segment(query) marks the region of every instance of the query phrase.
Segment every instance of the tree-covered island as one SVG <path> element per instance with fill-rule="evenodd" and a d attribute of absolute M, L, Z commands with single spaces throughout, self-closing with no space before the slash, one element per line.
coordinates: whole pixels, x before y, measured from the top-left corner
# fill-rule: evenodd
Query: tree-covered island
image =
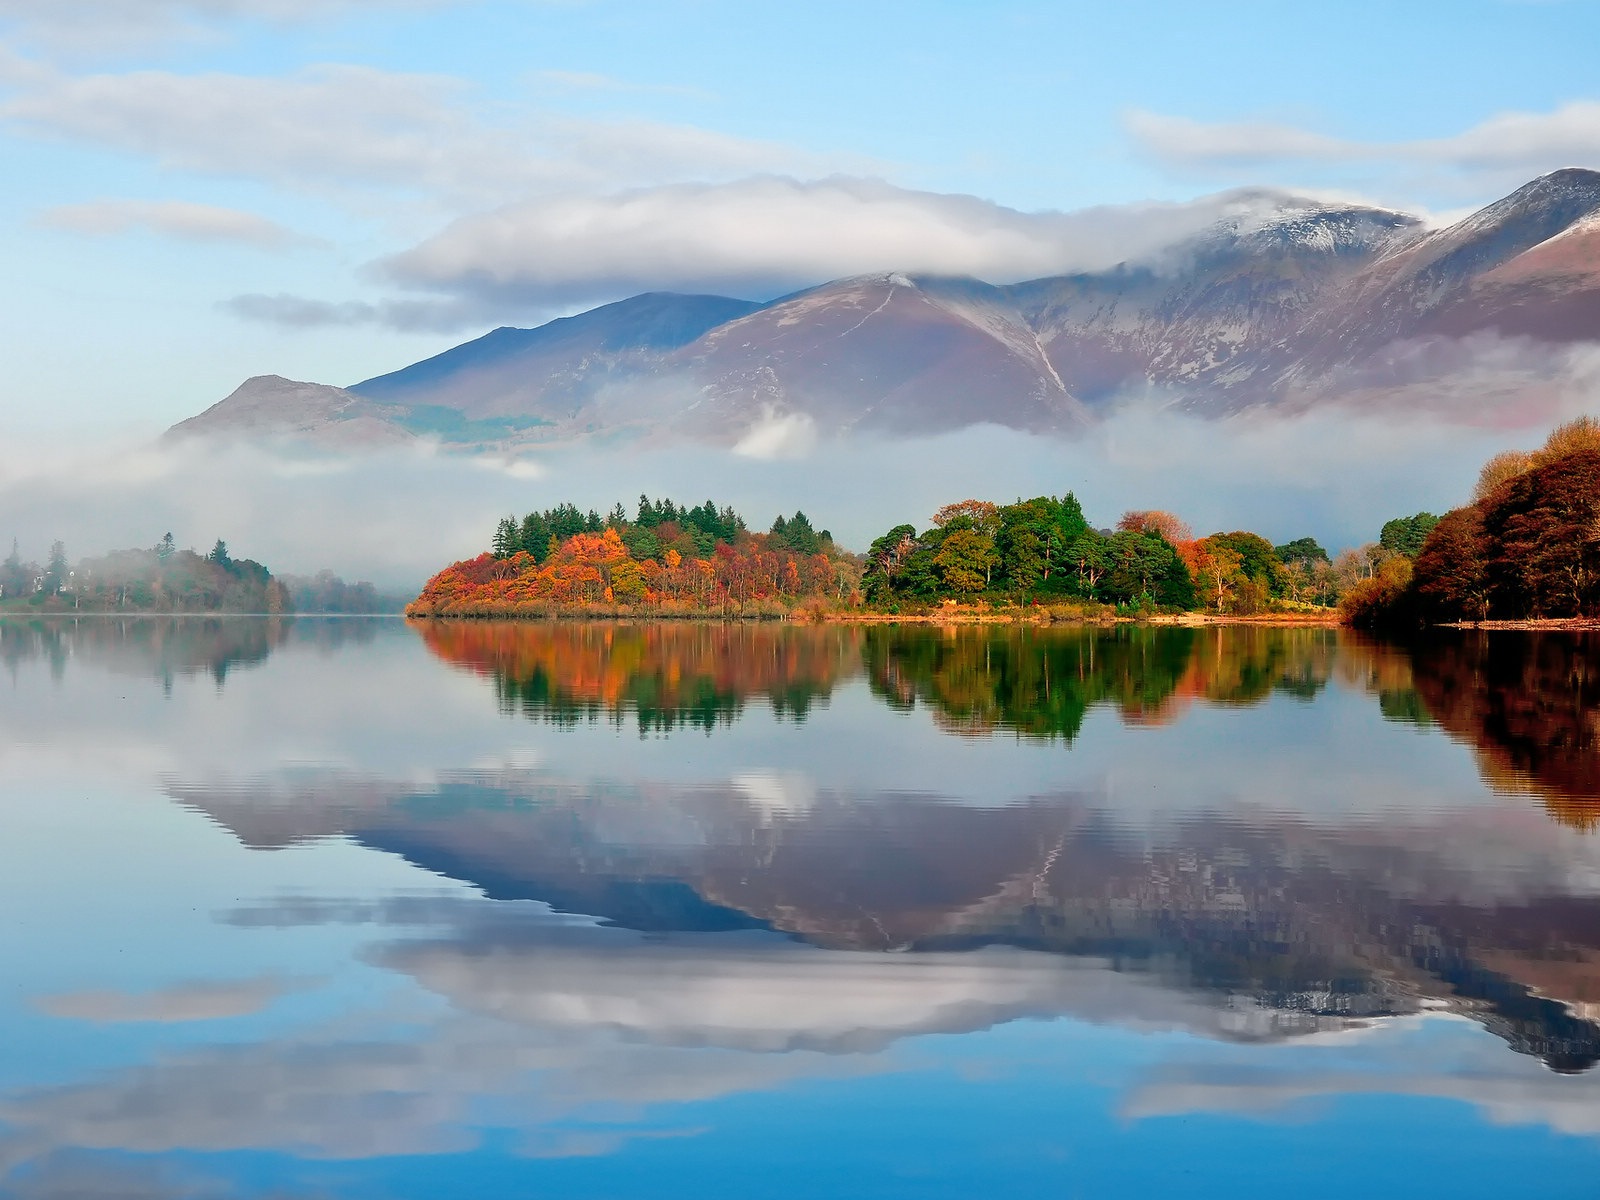
<path fill-rule="evenodd" d="M 1173 514 L 1156 510 L 1127 511 L 1112 528 L 1094 528 L 1071 492 L 1002 505 L 970 498 L 937 510 L 925 530 L 898 524 L 874 540 L 864 554 L 849 553 L 801 512 L 777 518 L 765 532 L 756 531 L 738 512 L 709 500 L 693 506 L 641 496 L 632 515 L 620 503 L 606 516 L 568 504 L 500 520 L 488 551 L 439 572 L 406 611 L 416 617 L 695 616 L 785 617 L 958 615 L 1007 612 L 1032 619 L 1093 619 L 1201 612 L 1226 617 L 1293 614 L 1300 619 L 1333 619 L 1339 598 L 1375 571 L 1430 514 L 1389 522 L 1379 543 L 1332 558 L 1314 539 L 1304 537 L 1278 546 L 1249 531 L 1220 532 L 1199 539 Z"/>

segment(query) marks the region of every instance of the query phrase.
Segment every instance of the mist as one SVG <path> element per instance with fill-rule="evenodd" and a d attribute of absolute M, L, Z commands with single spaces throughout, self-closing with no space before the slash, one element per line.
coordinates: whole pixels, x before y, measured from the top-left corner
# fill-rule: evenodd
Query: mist
<path fill-rule="evenodd" d="M 90 447 L 8 440 L 0 456 L 0 538 L 17 537 L 24 558 L 43 559 L 52 540 L 63 540 L 72 559 L 120 548 L 153 545 L 170 530 L 179 544 L 204 551 L 221 537 L 235 556 L 255 558 L 277 573 L 305 574 L 324 568 L 394 589 L 414 589 L 442 565 L 485 550 L 497 519 L 569 500 L 604 513 L 620 500 L 631 514 L 640 493 L 732 505 L 757 529 L 798 508 L 856 551 L 901 521 L 923 527 L 940 504 L 970 496 L 1004 502 L 1037 494 L 1075 492 L 1092 524 L 1108 526 L 1129 508 L 1165 508 L 1181 514 L 1199 534 L 1244 528 L 1279 542 L 1310 534 L 1332 551 L 1375 539 L 1384 520 L 1426 509 L 1437 513 L 1466 502 L 1482 461 L 1504 448 L 1537 445 L 1555 413 L 1520 428 L 1441 422 L 1436 412 L 1408 417 L 1334 408 L 1297 416 L 1194 417 L 1148 403 L 1125 405 L 1090 432 L 1068 439 L 984 426 L 924 437 L 826 436 L 793 415 L 773 416 L 728 448 L 689 443 L 550 446 L 497 456 L 448 452 L 435 445 L 344 455 L 192 442 L 168 445 L 137 436 Z"/>

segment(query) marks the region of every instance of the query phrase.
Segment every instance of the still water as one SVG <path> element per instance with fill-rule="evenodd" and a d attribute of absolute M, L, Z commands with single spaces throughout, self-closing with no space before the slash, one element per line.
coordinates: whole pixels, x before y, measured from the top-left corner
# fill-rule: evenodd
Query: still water
<path fill-rule="evenodd" d="M 966 630 L 99 619 L 0 623 L 0 1189 L 5 1197 L 981 1197 L 1223 1196 L 1596 1197 L 1600 1173 L 1600 642 L 1578 635 L 1455 635 L 1400 649 L 1325 630 Z"/>

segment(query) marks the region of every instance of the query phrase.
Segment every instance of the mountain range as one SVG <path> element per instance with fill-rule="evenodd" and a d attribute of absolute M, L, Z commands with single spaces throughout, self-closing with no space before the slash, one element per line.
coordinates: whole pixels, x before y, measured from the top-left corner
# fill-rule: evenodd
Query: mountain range
<path fill-rule="evenodd" d="M 1488 360 L 1530 388 L 1542 386 L 1564 346 L 1600 339 L 1600 172 L 1573 168 L 1547 174 L 1459 222 L 1438 229 L 1407 213 L 1263 192 L 1228 219 L 1144 262 L 996 287 L 981 280 L 894 273 L 837 280 L 765 303 L 718 296 L 647 293 L 529 329 L 501 328 L 428 359 L 344 388 L 260 375 L 168 436 L 282 437 L 351 446 L 430 438 L 466 446 L 500 446 L 604 436 L 670 435 L 733 443 L 774 419 L 801 423 L 824 435 L 856 430 L 919 435 L 989 422 L 1031 432 L 1066 433 L 1089 427 L 1121 401 L 1139 397 L 1210 417 L 1253 409 L 1300 410 L 1329 403 L 1461 405 Z M 1520 401 L 1489 386 L 1489 404 Z"/>

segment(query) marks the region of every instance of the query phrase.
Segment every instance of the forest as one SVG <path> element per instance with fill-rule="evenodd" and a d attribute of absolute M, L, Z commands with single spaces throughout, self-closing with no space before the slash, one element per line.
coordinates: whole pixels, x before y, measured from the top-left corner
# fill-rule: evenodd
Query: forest
<path fill-rule="evenodd" d="M 23 561 L 16 543 L 0 567 L 0 610 L 109 612 L 289 613 L 293 606 L 287 588 L 257 561 L 233 558 L 222 539 L 206 555 L 177 547 L 170 532 L 151 548 L 122 550 L 70 564 L 63 542 L 53 542 L 45 565 Z"/>
<path fill-rule="evenodd" d="M 542 616 L 630 612 L 783 616 L 801 608 L 901 615 L 959 606 L 1024 607 L 1066 617 L 1145 614 L 1202 610 L 1224 616 L 1276 612 L 1328 613 L 1341 596 L 1372 577 L 1389 558 L 1413 554 L 1437 518 L 1427 512 L 1389 521 L 1374 544 L 1333 557 L 1308 536 L 1278 546 L 1250 531 L 1218 532 L 1199 539 L 1171 512 L 1140 510 L 1124 513 L 1114 528 L 1095 529 L 1071 492 L 1000 505 L 970 498 L 940 507 L 924 530 L 901 523 L 874 540 L 864 555 L 843 550 L 802 511 L 776 518 L 765 532 L 755 532 L 740 513 L 710 501 L 691 507 L 642 495 L 632 516 L 619 504 L 606 516 L 568 504 L 499 520 L 488 552 L 440 571 L 407 610 L 413 616 Z"/>
<path fill-rule="evenodd" d="M 568 504 L 499 521 L 490 552 L 452 565 L 433 577 L 407 611 L 412 616 L 517 616 L 643 608 L 658 613 L 737 612 L 744 615 L 782 616 L 798 605 L 848 605 L 859 600 L 860 567 L 857 558 L 836 546 L 828 530 L 816 530 L 804 512 L 776 519 L 767 533 L 752 533 L 739 513 L 710 501 L 691 507 L 642 495 L 631 519 L 619 503 L 606 518 Z"/>
<path fill-rule="evenodd" d="M 400 612 L 405 604 L 400 598 L 381 594 L 370 582 L 349 583 L 327 570 L 312 576 L 275 576 L 258 561 L 234 557 L 220 538 L 206 555 L 177 546 L 170 532 L 152 547 L 121 550 L 71 563 L 63 542 L 53 542 L 45 564 L 24 560 L 17 542 L 0 566 L 0 612 L 237 613 L 283 615 L 297 612 L 344 614 Z"/>
<path fill-rule="evenodd" d="M 1342 599 L 1341 610 L 1349 623 L 1370 628 L 1400 629 L 1459 622 L 1600 619 L 1600 420 L 1584 416 L 1556 428 L 1538 451 L 1505 451 L 1485 463 L 1469 504 L 1446 513 L 1412 541 L 1411 553 L 1393 555 Z"/>

